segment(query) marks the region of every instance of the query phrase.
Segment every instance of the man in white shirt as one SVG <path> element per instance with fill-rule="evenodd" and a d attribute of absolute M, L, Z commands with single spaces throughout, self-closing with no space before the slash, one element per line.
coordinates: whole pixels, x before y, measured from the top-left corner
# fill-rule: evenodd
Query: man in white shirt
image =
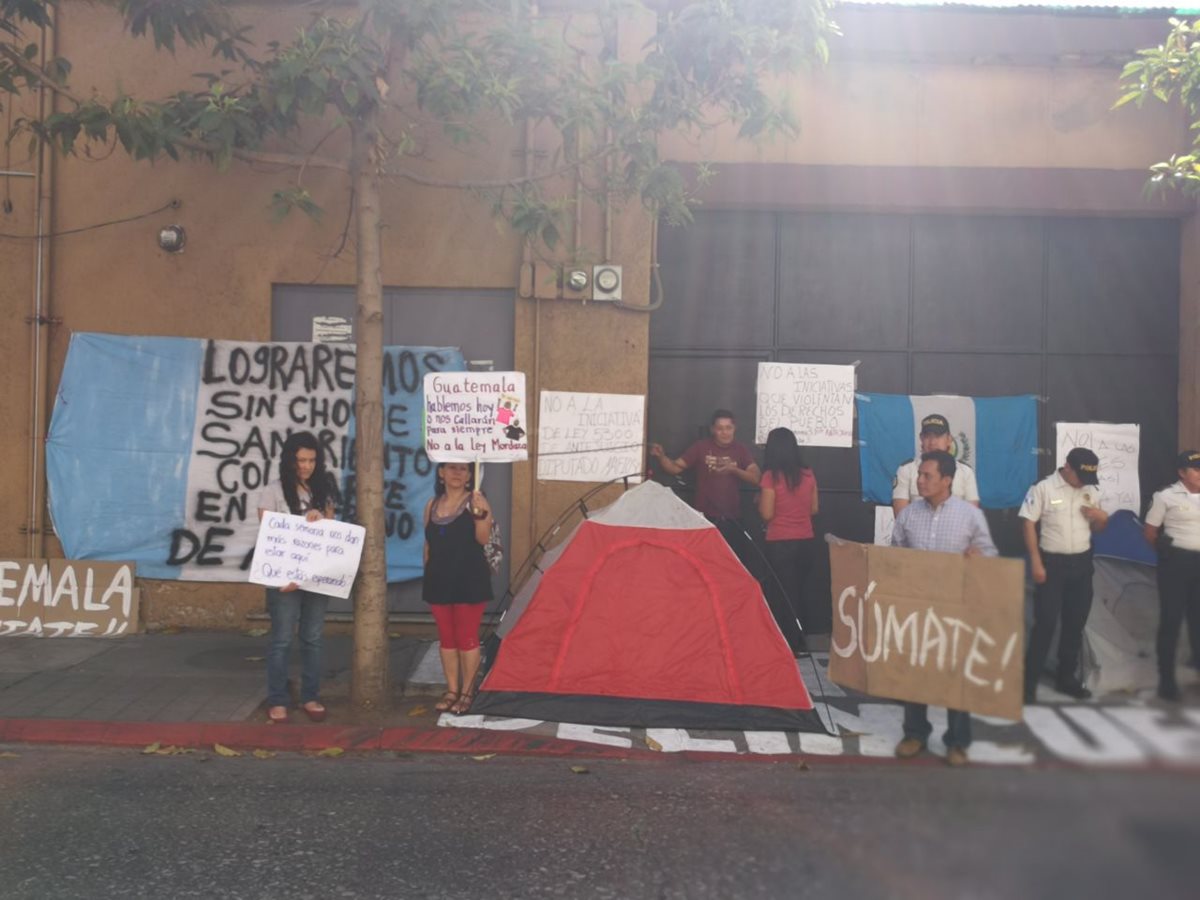
<path fill-rule="evenodd" d="M 1029 635 L 1025 674 L 1025 703 L 1035 703 L 1038 683 L 1055 630 L 1061 620 L 1056 689 L 1076 699 L 1085 699 L 1092 694 L 1081 682 L 1078 671 L 1083 634 L 1093 597 L 1091 535 L 1107 526 L 1108 516 L 1100 507 L 1100 490 L 1098 486 L 1098 458 L 1092 451 L 1077 447 L 1068 453 L 1065 465 L 1030 488 L 1019 513 L 1035 586 L 1034 623 Z"/>
<path fill-rule="evenodd" d="M 1159 674 L 1158 697 L 1175 703 L 1181 699 L 1175 669 L 1178 639 L 1183 619 L 1187 618 L 1194 664 L 1200 665 L 1200 451 L 1186 449 L 1178 458 L 1178 481 L 1155 494 L 1145 518 L 1144 534 L 1149 543 L 1158 548 L 1159 557 L 1157 570 L 1160 610 L 1156 649 Z"/>
<path fill-rule="evenodd" d="M 920 444 L 922 454 L 938 451 L 952 453 L 953 440 L 947 418 L 939 414 L 932 414 L 921 419 Z M 909 459 L 900 465 L 893 480 L 893 509 L 896 517 L 909 503 L 919 498 L 918 481 L 919 460 Z M 951 488 L 951 495 L 964 500 L 978 507 L 980 503 L 976 477 L 972 467 L 956 460 L 956 468 Z"/>

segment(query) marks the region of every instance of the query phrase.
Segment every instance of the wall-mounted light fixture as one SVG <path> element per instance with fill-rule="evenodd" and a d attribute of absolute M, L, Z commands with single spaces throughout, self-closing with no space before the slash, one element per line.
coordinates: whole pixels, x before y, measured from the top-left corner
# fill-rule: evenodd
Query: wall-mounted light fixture
<path fill-rule="evenodd" d="M 160 249 L 169 253 L 176 253 L 182 251 L 186 243 L 186 233 L 183 227 L 179 225 L 169 225 L 159 229 L 157 240 Z"/>

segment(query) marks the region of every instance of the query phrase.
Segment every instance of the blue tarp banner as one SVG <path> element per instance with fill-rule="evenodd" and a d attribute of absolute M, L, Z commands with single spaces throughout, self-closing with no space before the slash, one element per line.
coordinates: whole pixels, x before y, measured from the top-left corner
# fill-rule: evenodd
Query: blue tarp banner
<path fill-rule="evenodd" d="M 349 344 L 259 343 L 81 333 L 73 335 L 55 405 L 47 446 L 47 469 L 53 522 L 69 559 L 134 560 L 143 577 L 209 581 L 244 581 L 258 526 L 257 496 L 276 476 L 280 446 L 292 431 L 314 432 L 324 448 L 327 466 L 339 477 L 344 495 L 339 517 L 353 520 L 354 396 L 355 347 Z M 458 348 L 385 347 L 383 414 L 388 581 L 419 578 L 422 568 L 422 510 L 433 492 L 434 468 L 422 447 L 423 378 L 428 371 L 463 371 L 463 355 Z"/>
<path fill-rule="evenodd" d="M 952 451 L 958 460 L 974 467 L 983 508 L 1008 508 L 1020 506 L 1028 488 L 1037 478 L 1037 403 L 1035 395 L 976 398 L 944 395 L 926 396 L 861 393 L 856 396 L 863 500 L 889 505 L 896 469 L 906 460 L 918 456 L 921 418 L 934 412 L 948 419 L 953 440 Z"/>

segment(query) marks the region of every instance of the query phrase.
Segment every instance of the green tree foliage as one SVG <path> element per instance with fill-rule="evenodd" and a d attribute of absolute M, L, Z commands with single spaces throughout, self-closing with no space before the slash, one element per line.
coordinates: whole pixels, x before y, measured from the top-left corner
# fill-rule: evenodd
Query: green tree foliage
<path fill-rule="evenodd" d="M 1200 23 L 1172 18 L 1170 22 L 1171 31 L 1164 42 L 1156 47 L 1138 51 L 1136 58 L 1125 65 L 1121 77 L 1122 95 L 1116 103 L 1117 107 L 1132 103 L 1142 106 L 1148 98 L 1167 104 L 1176 102 L 1182 106 L 1190 121 L 1189 129 L 1193 135 L 1191 150 L 1171 155 L 1168 159 L 1151 166 L 1150 187 L 1155 188 L 1177 188 L 1192 193 L 1200 192 Z"/>
<path fill-rule="evenodd" d="M 381 176 L 423 180 L 403 167 L 405 156 L 427 148 L 414 132 L 435 121 L 448 143 L 476 144 L 488 134 L 484 121 L 535 122 L 543 135 L 548 125 L 560 140 L 554 173 L 610 158 L 603 183 L 592 182 L 596 194 L 612 198 L 638 197 L 676 222 L 689 219 L 683 181 L 659 159 L 656 137 L 666 130 L 702 131 L 719 121 L 733 121 L 745 138 L 795 134 L 798 127 L 789 109 L 764 87 L 764 75 L 790 72 L 827 56 L 826 37 L 836 31 L 828 16 L 829 0 L 701 0 L 658 3 L 659 28 L 635 64 L 616 58 L 617 19 L 642 7 L 632 0 L 544 3 L 541 17 L 530 0 L 372 0 L 353 7 L 307 3 L 315 15 L 290 41 L 256 45 L 227 0 L 113 0 L 132 36 L 150 36 L 159 49 L 208 46 L 218 67 L 197 77 L 199 84 L 166 97 L 77 96 L 69 90 L 70 61 L 60 59 L 37 65 L 37 40 L 0 50 L 0 90 L 15 92 L 47 83 L 67 100 L 46 120 L 20 119 L 17 128 L 72 155 L 85 143 L 115 141 L 136 160 L 203 155 L 223 170 L 235 159 L 262 160 L 266 144 L 291 143 L 292 160 L 268 153 L 266 162 L 349 168 L 349 161 L 315 157 L 312 144 L 327 137 L 330 125 L 348 129 L 377 113 L 384 124 Z M 495 209 L 524 234 L 554 245 L 568 204 L 545 194 L 539 180 L 457 185 L 487 192 Z M 19 40 L 48 21 L 49 0 L 0 0 L 3 28 Z M 317 204 L 298 183 L 273 193 L 273 208 L 314 210 Z M 568 33 L 572 15 L 589 23 Z M 590 42 L 586 49 L 571 42 L 582 37 Z"/>

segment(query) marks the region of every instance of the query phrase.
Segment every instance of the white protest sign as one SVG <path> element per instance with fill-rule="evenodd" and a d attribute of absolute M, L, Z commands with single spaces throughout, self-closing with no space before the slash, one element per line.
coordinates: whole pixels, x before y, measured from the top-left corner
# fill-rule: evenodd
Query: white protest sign
<path fill-rule="evenodd" d="M 853 366 L 760 362 L 758 366 L 757 389 L 756 443 L 764 444 L 770 431 L 777 427 L 786 427 L 794 432 L 799 444 L 809 446 L 852 447 L 855 374 Z"/>
<path fill-rule="evenodd" d="M 573 392 L 543 391 L 540 396 L 540 410 L 538 424 L 538 480 L 550 481 L 601 482 L 629 475 L 636 475 L 631 480 L 640 482 L 644 456 L 644 417 L 645 399 L 643 395 L 603 394 Z"/>
<path fill-rule="evenodd" d="M 881 546 L 891 546 L 895 517 L 893 507 L 886 505 L 876 505 L 875 510 L 875 516 L 874 545 Z"/>
<path fill-rule="evenodd" d="M 486 461 L 509 462 L 527 459 L 528 440 L 526 434 L 525 375 L 521 372 L 430 372 L 424 378 L 425 411 L 425 446 L 428 457 L 435 462 L 463 462 Z"/>
<path fill-rule="evenodd" d="M 1141 497 L 1138 466 L 1140 446 L 1140 426 L 1135 424 L 1082 423 L 1056 423 L 1057 446 L 1056 451 L 1056 466 L 1064 466 L 1068 452 L 1076 447 L 1092 450 L 1099 459 L 1099 484 L 1101 488 L 1101 508 L 1110 514 L 1119 509 L 1128 509 L 1140 515 Z"/>
<path fill-rule="evenodd" d="M 267 513 L 262 517 L 249 577 L 250 582 L 278 588 L 295 582 L 301 589 L 344 599 L 348 597 L 359 565 L 365 529 L 361 526 L 330 519 L 307 521 L 305 517 L 278 513 Z"/>

